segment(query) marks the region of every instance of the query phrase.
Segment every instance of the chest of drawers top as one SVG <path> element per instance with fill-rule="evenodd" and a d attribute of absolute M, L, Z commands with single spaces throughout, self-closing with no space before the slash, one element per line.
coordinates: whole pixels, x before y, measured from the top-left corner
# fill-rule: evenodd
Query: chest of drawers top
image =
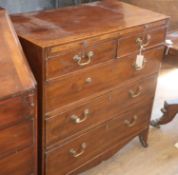
<path fill-rule="evenodd" d="M 20 37 L 31 42 L 32 43 L 41 47 L 44 48 L 71 42 L 74 41 L 93 37 L 111 33 L 115 32 L 119 32 L 119 35 L 126 33 L 132 29 L 129 29 L 137 26 L 137 31 L 143 31 L 145 27 L 153 27 L 154 23 L 160 21 L 164 20 L 168 18 L 167 16 L 156 13 L 133 6 L 125 3 L 114 0 L 104 0 L 96 2 L 83 5 L 76 7 L 70 7 L 62 9 L 58 9 L 38 12 L 13 15 L 12 18 L 17 32 Z M 145 24 L 153 23 L 153 25 L 145 25 Z M 158 25 L 162 23 L 160 22 Z"/>
<path fill-rule="evenodd" d="M 0 99 L 4 99 L 17 94 L 19 94 L 25 91 L 32 90 L 35 88 L 35 81 L 33 76 L 26 61 L 26 59 L 24 59 L 24 55 L 22 51 L 22 49 L 16 35 L 9 18 L 5 10 L 1 9 L 0 10 L 0 32 L 1 30 L 0 40 L 1 44 L 0 45 L 0 54 L 1 52 L 0 61 L 0 70 L 1 68 L 0 75 L 0 80 L 1 84 L 0 89 Z"/>

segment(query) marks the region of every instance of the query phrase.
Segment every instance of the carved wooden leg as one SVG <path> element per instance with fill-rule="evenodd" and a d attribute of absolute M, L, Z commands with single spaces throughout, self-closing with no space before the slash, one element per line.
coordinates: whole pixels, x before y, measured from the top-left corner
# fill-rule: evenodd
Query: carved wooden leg
<path fill-rule="evenodd" d="M 148 137 L 149 129 L 144 130 L 142 133 L 139 134 L 139 139 L 142 146 L 146 148 L 148 147 Z"/>
<path fill-rule="evenodd" d="M 175 117 L 178 112 L 178 99 L 174 100 L 165 101 L 164 106 L 165 107 L 161 109 L 161 111 L 163 114 L 163 116 L 157 119 L 151 121 L 151 126 L 159 128 L 160 126 L 161 125 L 166 124 L 172 121 Z"/>

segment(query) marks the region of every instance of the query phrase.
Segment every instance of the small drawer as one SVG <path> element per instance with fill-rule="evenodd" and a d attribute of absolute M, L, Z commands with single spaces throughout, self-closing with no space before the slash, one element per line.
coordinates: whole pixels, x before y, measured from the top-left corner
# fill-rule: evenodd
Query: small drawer
<path fill-rule="evenodd" d="M 9 153 L 18 151 L 21 149 L 25 148 L 25 147 L 33 145 L 33 120 L 28 120 L 23 122 L 22 122 L 17 125 L 13 126 L 14 127 L 7 128 L 3 130 L 1 130 L 0 135 L 0 157 L 4 155 L 9 154 Z"/>
<path fill-rule="evenodd" d="M 160 28 L 146 31 L 145 33 L 134 35 L 130 34 L 130 36 L 124 37 L 119 39 L 118 44 L 117 57 L 121 57 L 126 56 L 133 53 L 133 52 L 137 52 L 140 48 L 140 46 L 141 42 L 145 49 L 146 48 L 152 47 L 158 45 L 159 45 L 165 42 L 165 38 L 167 30 L 167 28 L 163 27 L 164 28 Z"/>
<path fill-rule="evenodd" d="M 144 101 L 134 105 L 129 108 L 127 108 L 127 112 L 124 113 L 111 120 L 108 124 L 107 136 L 108 143 L 113 144 L 125 139 L 130 139 L 136 136 L 143 131 L 148 128 L 149 128 L 150 119 L 152 110 L 153 100 L 147 100 L 149 101 L 144 100 Z"/>
<path fill-rule="evenodd" d="M 0 102 L 0 128 L 3 128 L 13 124 L 19 123 L 18 122 L 27 118 L 28 118 L 34 114 L 34 109 L 33 104 L 34 106 L 33 99 L 35 97 L 31 96 L 19 96 L 21 97 L 16 97 L 6 100 Z"/>
<path fill-rule="evenodd" d="M 132 104 L 138 103 L 142 100 L 153 100 L 155 92 L 157 79 L 157 74 L 148 78 L 134 82 L 135 83 L 130 83 L 126 86 L 115 89 L 104 95 L 98 98 L 95 98 L 85 104 L 70 109 L 55 116 L 46 119 L 46 145 L 47 147 L 61 140 L 90 128 L 97 125 L 110 119 L 115 115 L 120 113 L 127 109 Z"/>
<path fill-rule="evenodd" d="M 31 147 L 29 147 L 23 150 L 10 155 L 10 156 L 5 157 L 1 159 L 0 160 L 0 174 L 3 175 L 30 175 L 34 174 L 35 175 L 34 170 L 34 157 L 33 148 Z"/>
<path fill-rule="evenodd" d="M 93 160 L 94 157 L 103 152 L 106 148 L 106 141 L 105 137 L 106 127 L 107 126 L 103 125 L 99 127 L 98 127 L 87 133 L 77 138 L 76 138 L 68 143 L 52 150 L 46 153 L 46 175 L 59 175 L 59 171 L 61 175 L 65 175 L 86 163 L 86 161 Z"/>
<path fill-rule="evenodd" d="M 65 51 L 59 52 L 58 56 L 53 57 L 49 58 L 46 62 L 46 79 L 48 80 L 53 79 L 62 75 L 65 74 L 94 65 L 100 63 L 116 58 L 116 40 L 107 40 L 96 44 L 91 46 L 80 46 L 80 45 L 75 46 L 75 43 L 73 43 L 73 47 L 71 48 L 66 49 Z"/>
<path fill-rule="evenodd" d="M 164 47 L 160 47 L 148 51 L 144 54 L 147 61 L 144 66 L 142 70 L 138 70 L 134 65 L 136 58 L 136 54 L 131 55 L 131 56 L 115 60 L 97 67 L 81 72 L 76 72 L 76 73 L 58 80 L 47 83 L 45 87 L 45 92 L 46 112 L 50 112 L 60 107 L 65 105 L 93 95 L 99 95 L 108 90 L 117 86 L 121 85 L 124 81 L 138 79 L 147 75 L 153 74 L 159 71 L 161 59 L 162 59 Z"/>

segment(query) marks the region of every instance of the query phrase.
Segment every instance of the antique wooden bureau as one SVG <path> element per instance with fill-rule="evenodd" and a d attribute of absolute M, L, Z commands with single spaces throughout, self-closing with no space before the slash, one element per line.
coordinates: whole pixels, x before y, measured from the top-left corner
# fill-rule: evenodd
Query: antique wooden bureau
<path fill-rule="evenodd" d="M 27 63 L 27 61 L 23 54 L 21 46 L 7 13 L 2 9 L 0 9 L 0 29 L 1 33 L 0 38 L 0 79 L 1 83 L 0 90 L 0 175 L 36 175 L 37 167 L 37 142 L 36 138 L 37 136 L 36 127 L 37 123 L 36 96 L 36 83 Z"/>
<path fill-rule="evenodd" d="M 12 19 L 24 50 L 38 82 L 39 102 L 40 133 L 39 136 L 41 152 L 40 156 L 41 172 L 44 175 L 63 175 L 76 174 L 98 163 L 112 155 L 137 135 L 142 143 L 146 148 L 150 117 L 160 65 L 164 50 L 164 43 L 168 22 L 168 17 L 114 0 L 104 1 L 87 4 L 76 7 L 13 15 Z M 144 61 L 139 68 L 136 60 L 138 54 L 144 55 Z M 139 53 L 140 48 L 142 48 L 142 53 Z"/>

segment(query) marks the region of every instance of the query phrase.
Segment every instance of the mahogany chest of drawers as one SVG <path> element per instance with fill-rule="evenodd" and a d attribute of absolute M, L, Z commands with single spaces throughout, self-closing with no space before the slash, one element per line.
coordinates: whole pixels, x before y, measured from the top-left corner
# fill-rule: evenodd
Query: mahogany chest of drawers
<path fill-rule="evenodd" d="M 13 28 L 10 20 L 7 13 L 2 9 L 0 9 L 0 29 L 1 33 L 0 38 L 0 70 L 0 79 L 1 83 L 0 90 L 0 175 L 36 175 L 37 167 L 37 155 L 36 126 L 37 122 L 36 115 L 36 84 L 33 76 L 31 72 L 24 56 L 18 39 Z"/>
<path fill-rule="evenodd" d="M 40 121 L 39 136 L 41 151 L 40 157 L 41 173 L 44 175 L 65 175 L 76 174 L 98 163 L 112 155 L 136 136 L 139 136 L 141 142 L 146 148 L 150 117 L 160 65 L 164 50 L 164 43 L 168 22 L 168 17 L 114 0 L 106 1 L 97 2 L 79 6 L 32 13 L 13 15 L 12 19 L 22 45 L 38 83 L 39 100 L 39 115 Z M 141 47 L 144 57 L 144 62 L 140 68 L 135 63 Z"/>

